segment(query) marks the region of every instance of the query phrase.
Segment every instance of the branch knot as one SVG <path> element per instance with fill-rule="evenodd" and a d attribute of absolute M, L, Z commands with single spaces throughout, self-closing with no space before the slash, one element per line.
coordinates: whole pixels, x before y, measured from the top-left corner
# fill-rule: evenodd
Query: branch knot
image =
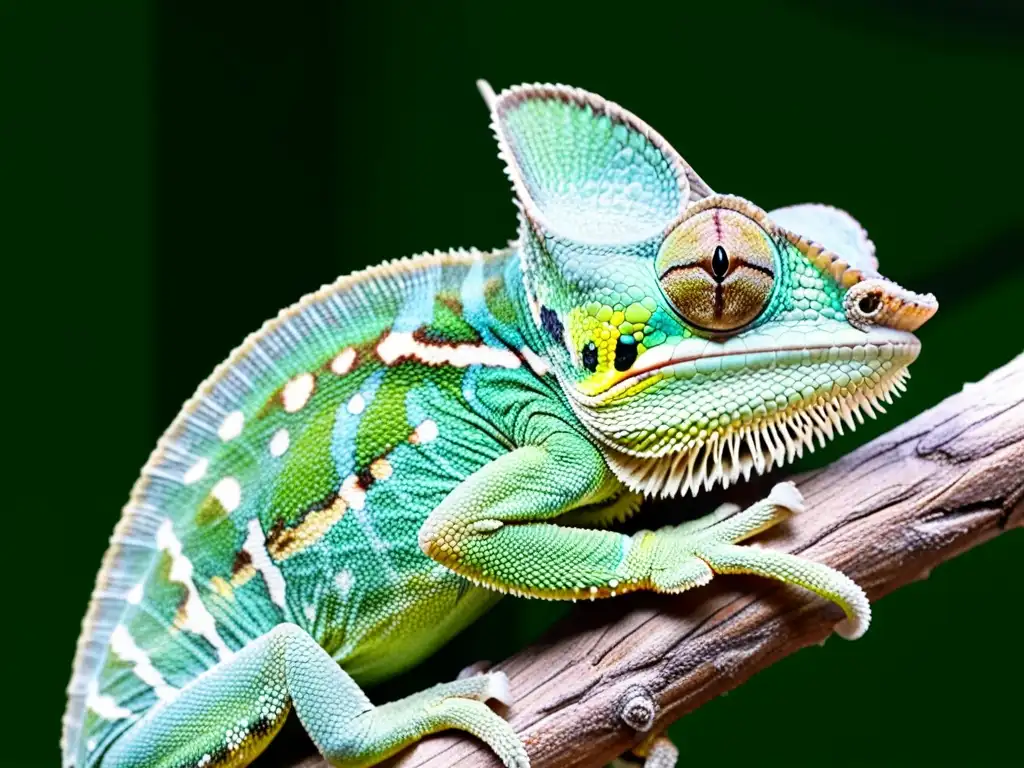
<path fill-rule="evenodd" d="M 619 714 L 623 722 L 635 731 L 644 732 L 650 730 L 654 723 L 657 711 L 657 706 L 650 693 L 645 687 L 638 685 L 632 685 L 627 690 L 622 700 Z"/>

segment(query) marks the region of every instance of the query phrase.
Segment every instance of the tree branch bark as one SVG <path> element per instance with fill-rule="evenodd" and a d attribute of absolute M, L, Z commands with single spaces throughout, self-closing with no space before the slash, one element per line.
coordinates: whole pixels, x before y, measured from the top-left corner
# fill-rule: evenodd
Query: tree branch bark
<path fill-rule="evenodd" d="M 762 580 L 730 577 L 677 597 L 637 595 L 582 606 L 541 641 L 495 667 L 508 673 L 516 700 L 507 715 L 527 747 L 533 768 L 586 768 L 600 766 L 711 699 L 745 682 L 753 674 L 800 648 L 823 641 L 842 615 L 838 608 L 800 590 Z M 841 569 L 864 587 L 872 601 L 926 574 L 939 563 L 1011 529 L 1024 526 L 1024 354 L 976 384 L 819 471 L 795 478 L 810 511 L 759 538 L 763 545 L 802 555 Z M 499 764 L 481 743 L 453 731 L 426 739 L 388 764 L 399 768 L 498 768 Z M 310 758 L 293 764 L 306 768 L 326 766 L 320 759 Z"/>

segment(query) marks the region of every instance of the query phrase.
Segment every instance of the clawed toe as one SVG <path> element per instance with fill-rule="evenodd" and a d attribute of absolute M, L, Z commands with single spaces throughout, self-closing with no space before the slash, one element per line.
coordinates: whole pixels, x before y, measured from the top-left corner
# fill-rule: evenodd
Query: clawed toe
<path fill-rule="evenodd" d="M 784 507 L 794 514 L 802 514 L 806 509 L 805 503 L 802 495 L 793 482 L 786 481 L 775 484 L 765 501 L 765 502 L 779 506 Z"/>
<path fill-rule="evenodd" d="M 842 638 L 855 639 L 863 635 L 870 623 L 870 605 L 862 589 L 842 573 L 822 564 L 800 557 L 757 546 L 740 546 L 741 542 L 804 510 L 805 504 L 799 491 L 792 482 L 783 482 L 775 485 L 768 497 L 735 514 L 727 514 L 724 506 L 709 516 L 671 529 L 664 529 L 654 535 L 656 547 L 652 562 L 650 579 L 654 589 L 660 592 L 676 593 L 708 583 L 715 574 L 754 574 L 805 588 L 841 606 L 848 617 L 834 629 Z"/>
<path fill-rule="evenodd" d="M 513 699 L 511 692 L 509 680 L 507 676 L 504 672 L 488 673 L 488 686 L 486 694 L 487 700 L 495 700 L 505 706 L 511 706 Z"/>

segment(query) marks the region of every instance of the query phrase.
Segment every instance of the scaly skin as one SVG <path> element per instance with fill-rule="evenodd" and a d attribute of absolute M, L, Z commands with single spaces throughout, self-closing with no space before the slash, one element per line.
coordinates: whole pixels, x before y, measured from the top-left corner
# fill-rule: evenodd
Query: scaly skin
<path fill-rule="evenodd" d="M 728 506 L 696 522 L 627 536 L 606 528 L 636 511 L 643 496 L 699 490 L 792 460 L 886 401 L 919 349 L 911 332 L 935 310 L 934 298 L 906 291 L 877 275 L 871 244 L 850 216 L 823 206 L 799 206 L 767 214 L 745 200 L 714 194 L 661 137 L 630 114 L 590 94 L 561 87 L 531 86 L 488 96 L 498 138 L 520 206 L 520 239 L 506 251 L 441 253 L 395 262 L 342 279 L 301 300 L 244 342 L 186 404 L 143 469 L 108 550 L 79 644 L 64 725 L 63 764 L 67 766 L 246 766 L 265 747 L 293 708 L 322 753 L 335 765 L 373 765 L 429 732 L 458 727 L 486 740 L 508 766 L 529 765 L 515 733 L 482 701 L 509 697 L 503 674 L 486 674 L 444 684 L 397 702 L 373 707 L 359 686 L 392 676 L 426 657 L 506 593 L 554 599 L 598 598 L 638 589 L 675 593 L 705 583 L 716 573 L 756 573 L 807 588 L 841 605 L 848 617 L 837 630 L 852 638 L 866 630 L 870 610 L 860 588 L 830 568 L 792 556 L 737 545 L 803 507 L 795 487 L 785 483 L 745 512 Z"/>

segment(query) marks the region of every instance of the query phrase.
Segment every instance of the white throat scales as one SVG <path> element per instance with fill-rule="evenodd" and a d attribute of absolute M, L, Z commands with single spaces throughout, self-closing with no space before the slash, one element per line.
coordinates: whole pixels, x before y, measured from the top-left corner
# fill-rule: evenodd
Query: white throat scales
<path fill-rule="evenodd" d="M 815 402 L 800 404 L 768 416 L 754 423 L 694 437 L 687 443 L 644 454 L 615 445 L 608 437 L 597 432 L 585 409 L 574 402 L 574 409 L 600 443 L 608 464 L 621 482 L 631 490 L 650 496 L 666 497 L 709 490 L 720 482 L 725 489 L 740 479 L 748 480 L 753 472 L 761 474 L 802 457 L 805 449 L 811 454 L 815 449 L 815 440 L 820 448 L 837 435 L 844 434 L 844 426 L 854 431 L 858 423 L 863 424 L 865 412 L 872 420 L 878 412 L 886 412 L 882 402 L 889 404 L 906 389 L 905 382 L 910 376 L 908 368 L 900 368 L 872 387 L 864 387 L 846 397 L 820 398 Z"/>

